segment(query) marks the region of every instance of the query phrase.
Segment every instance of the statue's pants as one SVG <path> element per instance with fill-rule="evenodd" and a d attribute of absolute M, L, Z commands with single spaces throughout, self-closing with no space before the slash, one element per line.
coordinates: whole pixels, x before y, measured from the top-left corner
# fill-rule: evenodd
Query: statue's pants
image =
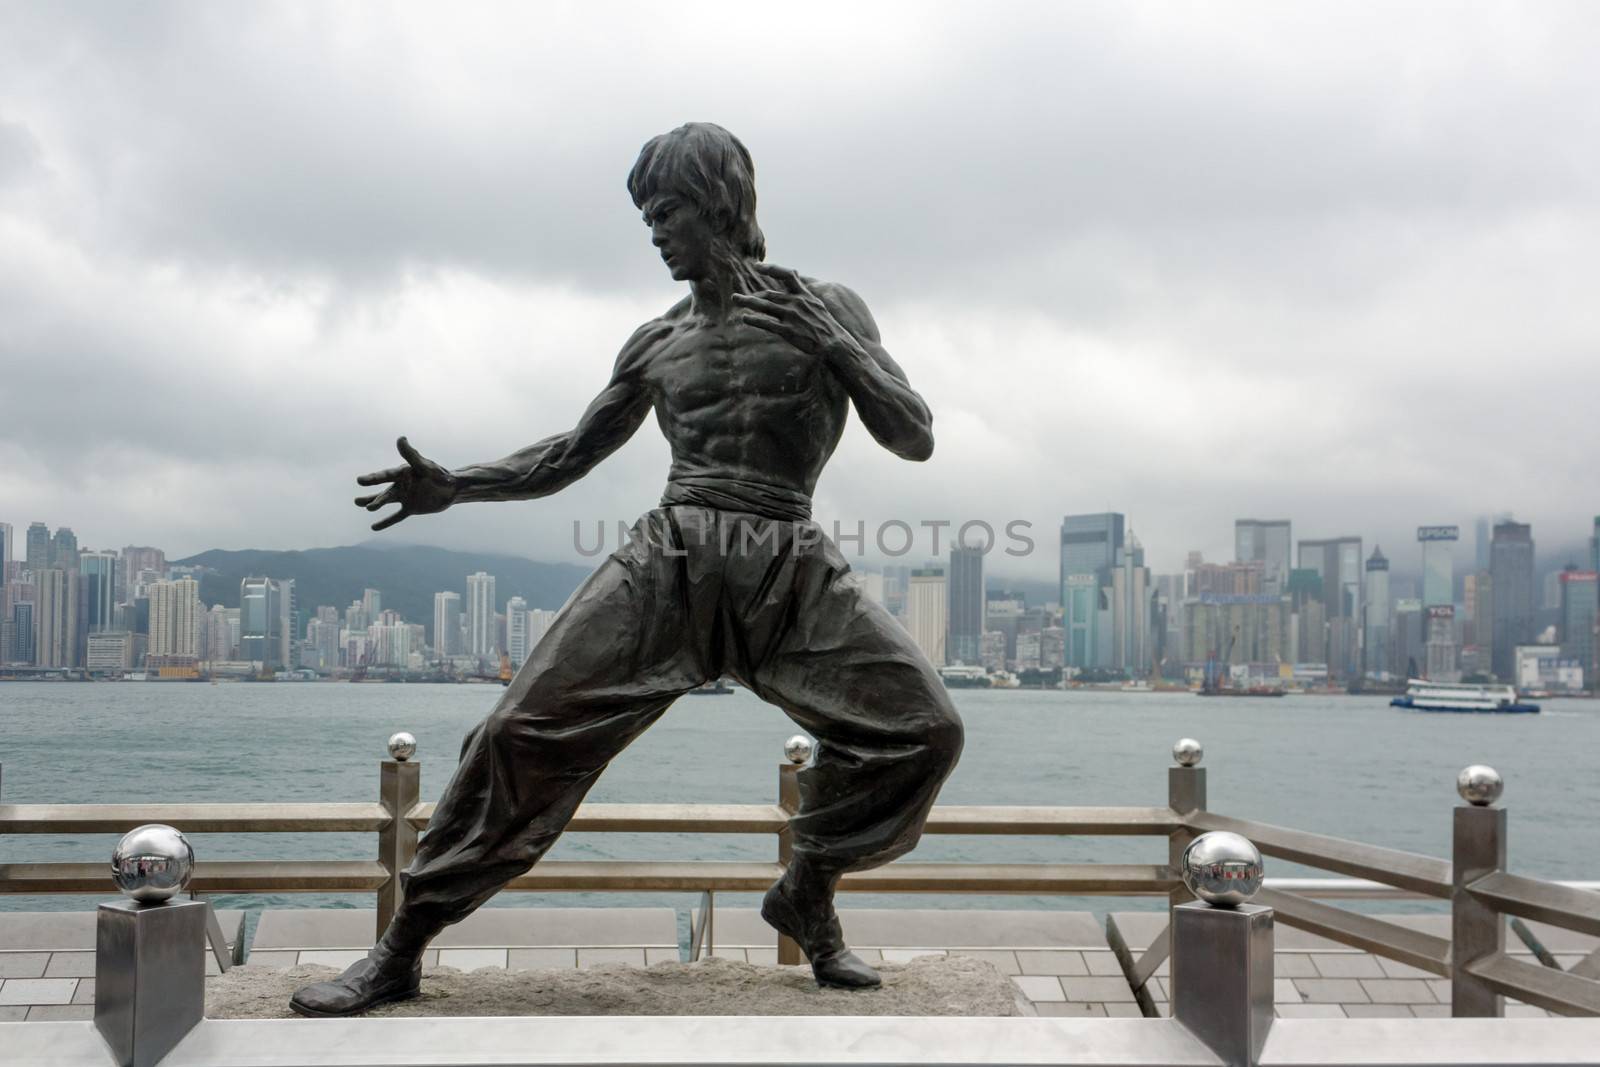
<path fill-rule="evenodd" d="M 914 847 L 939 787 L 959 759 L 962 725 L 936 672 L 903 626 L 869 597 L 836 548 L 815 524 L 675 505 L 650 511 L 635 525 L 632 537 L 575 592 L 514 678 L 496 708 L 465 740 L 459 766 L 440 799 L 411 869 L 402 876 L 406 912 L 431 926 L 460 920 L 546 854 L 606 765 L 686 691 L 726 674 L 783 710 L 818 741 L 812 763 L 799 773 L 799 811 L 791 823 L 795 858 L 828 875 L 887 863 Z"/>

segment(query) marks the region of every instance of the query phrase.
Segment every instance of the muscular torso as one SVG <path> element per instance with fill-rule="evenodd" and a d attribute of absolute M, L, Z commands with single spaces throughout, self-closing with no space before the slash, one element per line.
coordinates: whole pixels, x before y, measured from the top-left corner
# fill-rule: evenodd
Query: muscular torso
<path fill-rule="evenodd" d="M 774 334 L 736 320 L 710 321 L 696 314 L 684 303 L 663 317 L 645 355 L 642 375 L 662 431 L 672 449 L 671 482 L 755 483 L 810 497 L 823 468 L 838 443 L 847 416 L 848 399 L 843 387 L 821 358 L 799 350 Z"/>

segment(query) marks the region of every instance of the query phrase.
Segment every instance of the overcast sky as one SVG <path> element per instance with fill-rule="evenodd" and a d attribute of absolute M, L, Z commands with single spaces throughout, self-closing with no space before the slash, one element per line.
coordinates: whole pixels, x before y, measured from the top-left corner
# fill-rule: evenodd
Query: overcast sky
<path fill-rule="evenodd" d="M 354 474 L 391 464 L 398 433 L 449 467 L 494 458 L 572 425 L 634 327 L 678 299 L 623 184 L 643 141 L 686 120 L 718 121 L 752 150 L 771 261 L 852 286 L 875 311 L 885 342 L 935 412 L 936 455 L 917 466 L 878 449 L 854 420 L 817 493 L 819 520 L 1031 520 L 1039 551 L 991 568 L 1046 577 L 1055 573 L 1054 530 L 1064 512 L 1124 511 L 1158 571 L 1177 569 L 1191 547 L 1228 559 L 1235 516 L 1292 517 L 1296 538 L 1358 533 L 1403 565 L 1415 563 L 1414 527 L 1513 510 L 1544 544 L 1578 542 L 1600 505 L 1600 262 L 1600 6 L 1580 4 L 666 5 L 31 4 L 0 5 L 0 521 L 72 525 L 86 545 L 156 544 L 175 556 L 210 548 L 301 548 L 363 541 L 371 517 L 351 506 Z M 378 537 L 572 560 L 572 520 L 632 518 L 657 501 L 669 460 L 654 421 L 578 486 L 545 501 L 467 507 L 405 522 Z"/>

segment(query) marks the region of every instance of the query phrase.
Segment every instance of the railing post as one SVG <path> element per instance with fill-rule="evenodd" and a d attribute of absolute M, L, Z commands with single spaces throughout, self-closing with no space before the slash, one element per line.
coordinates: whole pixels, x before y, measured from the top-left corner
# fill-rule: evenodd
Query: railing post
<path fill-rule="evenodd" d="M 1203 745 L 1193 738 L 1182 738 L 1173 746 L 1172 755 L 1177 765 L 1168 769 L 1169 807 L 1180 816 L 1205 810 L 1207 803 L 1206 769 L 1200 765 L 1203 755 Z M 1181 883 L 1169 893 L 1168 930 L 1171 947 L 1169 967 L 1170 983 L 1175 986 L 1178 980 L 1176 961 L 1177 948 L 1176 939 L 1172 937 L 1178 907 L 1193 899 L 1193 894 Z M 1180 872 L 1183 854 L 1195 837 L 1194 831 L 1181 827 L 1169 836 L 1169 864 L 1174 872 Z"/>
<path fill-rule="evenodd" d="M 1247 902 L 1262 884 L 1263 868 L 1260 853 L 1247 839 L 1232 833 L 1207 833 L 1196 839 L 1181 860 L 1180 872 L 1189 890 L 1202 899 L 1174 907 L 1172 934 L 1172 1012 L 1175 1019 L 1208 1046 L 1229 1067 L 1256 1067 L 1273 1021 L 1274 981 L 1273 909 Z"/>
<path fill-rule="evenodd" d="M 410 760 L 416 750 L 416 739 L 407 732 L 398 732 L 388 740 L 389 758 L 380 763 L 380 804 L 389 818 L 379 833 L 379 860 L 387 875 L 384 885 L 378 889 L 375 939 L 382 937 L 399 906 L 402 898 L 400 875 L 410 864 L 415 855 L 419 832 L 409 824 L 407 816 L 420 800 L 420 764 Z"/>
<path fill-rule="evenodd" d="M 1466 966 L 1483 957 L 1503 952 L 1505 944 L 1505 917 L 1472 895 L 1467 887 L 1485 875 L 1506 868 L 1506 810 L 1492 807 L 1503 791 L 1503 780 L 1490 766 L 1474 765 L 1461 770 L 1457 780 L 1457 792 L 1469 803 L 1454 808 L 1453 832 L 1451 986 L 1451 1011 L 1453 1017 L 1499 1017 L 1504 1015 L 1504 997 L 1467 971 Z"/>
<path fill-rule="evenodd" d="M 799 790 L 798 775 L 803 765 L 809 761 L 813 752 L 813 743 L 803 735 L 794 735 L 786 741 L 784 747 L 785 761 L 779 765 L 778 806 L 785 814 L 791 816 L 799 810 Z M 798 965 L 806 962 L 798 944 L 792 938 L 779 934 L 777 941 L 777 957 L 779 965 Z M 778 833 L 778 860 L 786 869 L 792 858 L 793 848 L 790 830 L 786 826 Z"/>

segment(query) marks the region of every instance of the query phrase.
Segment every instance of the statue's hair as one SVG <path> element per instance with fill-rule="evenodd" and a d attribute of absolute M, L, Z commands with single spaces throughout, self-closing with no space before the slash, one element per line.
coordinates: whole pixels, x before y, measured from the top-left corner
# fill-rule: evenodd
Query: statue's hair
<path fill-rule="evenodd" d="M 755 218 L 756 200 L 753 163 L 747 149 L 733 134 L 718 125 L 695 121 L 647 141 L 628 176 L 627 187 L 635 205 L 642 209 L 650 198 L 666 190 L 688 198 L 705 216 L 722 215 L 732 221 L 730 236 L 740 253 L 760 261 L 765 258 L 765 240 Z"/>

